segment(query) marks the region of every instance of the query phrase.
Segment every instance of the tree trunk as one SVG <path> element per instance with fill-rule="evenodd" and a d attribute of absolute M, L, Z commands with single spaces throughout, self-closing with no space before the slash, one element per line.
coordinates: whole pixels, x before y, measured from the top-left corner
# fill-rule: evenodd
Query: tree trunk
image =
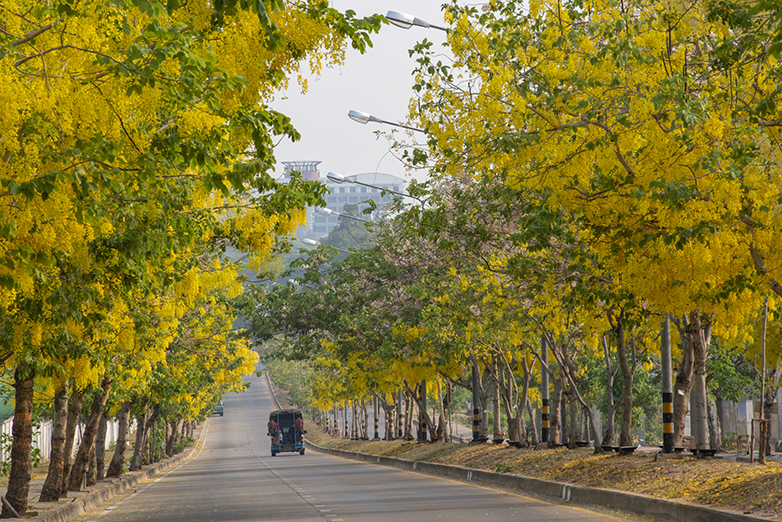
<path fill-rule="evenodd" d="M 531 405 L 531 401 L 527 400 L 526 405 L 527 410 L 530 421 L 531 428 L 528 433 L 531 435 L 531 444 L 534 448 L 538 443 L 537 428 L 535 415 Z"/>
<path fill-rule="evenodd" d="M 119 414 L 118 423 L 118 434 L 116 444 L 115 451 L 106 473 L 106 477 L 120 477 L 122 473 L 123 469 L 127 444 L 127 434 L 129 426 L 130 411 L 133 404 L 131 401 L 124 401 Z"/>
<path fill-rule="evenodd" d="M 521 362 L 523 372 L 521 396 L 517 405 L 517 417 L 519 421 L 520 429 L 519 438 L 514 440 L 524 441 L 528 440 L 528 433 L 527 426 L 523 419 L 524 409 L 529 408 L 531 425 L 535 445 L 537 442 L 537 434 L 534 417 L 529 404 L 529 390 L 532 373 L 536 361 L 533 359 L 531 364 L 528 364 L 526 356 L 523 356 Z M 512 374 L 510 379 L 513 379 Z"/>
<path fill-rule="evenodd" d="M 134 448 L 134 452 L 130 462 L 129 471 L 136 471 L 141 469 L 142 465 L 142 457 L 145 438 L 145 427 L 148 414 L 146 405 L 144 405 L 141 412 L 138 415 L 136 419 L 136 434 Z"/>
<path fill-rule="evenodd" d="M 694 411 L 691 415 L 691 422 L 697 427 L 696 434 L 696 450 L 702 450 L 709 449 L 708 434 L 706 379 L 706 362 L 709 351 L 710 333 L 711 329 L 709 324 L 703 325 L 699 312 L 690 312 L 691 333 L 693 342 L 693 373 Z"/>
<path fill-rule="evenodd" d="M 101 391 L 94 399 L 92 404 L 89 418 L 83 434 L 81 443 L 71 469 L 68 481 L 68 487 L 69 491 L 80 491 L 82 482 L 85 478 L 86 472 L 96 435 L 99 422 L 102 415 L 105 404 L 108 398 L 111 382 L 107 374 L 103 379 L 101 386 Z"/>
<path fill-rule="evenodd" d="M 97 482 L 96 453 L 96 449 L 95 444 L 93 444 L 88 457 L 88 461 L 85 478 L 85 483 L 86 487 L 90 487 L 95 486 Z"/>
<path fill-rule="evenodd" d="M 579 392 L 576 383 L 576 377 L 578 370 L 569 354 L 567 345 L 557 345 L 553 343 L 547 343 L 551 348 L 551 352 L 556 359 L 560 370 L 560 374 L 564 376 L 564 380 L 569 384 L 571 393 L 575 398 L 587 414 L 593 432 L 596 432 L 596 425 L 593 413 L 586 401 Z M 598 454 L 603 451 L 596 437 L 594 444 L 594 453 Z"/>
<path fill-rule="evenodd" d="M 33 389 L 35 372 L 34 368 L 24 364 L 19 364 L 14 371 L 15 403 L 14 416 L 12 429 L 11 464 L 7 492 L 5 497 L 7 501 L 20 516 L 25 517 L 28 505 L 28 496 L 32 474 L 31 454 L 33 430 L 32 414 L 33 408 Z M 0 517 L 9 518 L 13 516 L 12 512 L 4 502 Z"/>
<path fill-rule="evenodd" d="M 724 439 L 724 404 L 723 399 L 721 393 L 721 388 L 717 388 L 714 390 L 715 398 L 715 404 L 717 416 L 718 444 L 717 448 L 721 447 Z"/>
<path fill-rule="evenodd" d="M 551 448 L 560 443 L 561 439 L 560 408 L 562 397 L 562 383 L 559 377 L 553 379 L 553 391 L 551 403 L 553 404 L 549 417 L 550 421 L 550 435 L 548 443 L 548 447 Z"/>
<path fill-rule="evenodd" d="M 95 445 L 95 458 L 96 472 L 95 477 L 97 481 L 103 480 L 105 473 L 105 461 L 106 437 L 108 426 L 108 412 L 105 406 L 99 422 Z"/>
<path fill-rule="evenodd" d="M 437 440 L 448 443 L 450 442 L 450 436 L 444 412 L 446 411 L 450 404 L 450 391 L 448 383 L 446 381 L 446 391 L 445 396 L 443 395 L 441 379 L 438 375 L 437 381 L 439 413 L 437 431 L 436 429 L 437 436 Z"/>
<path fill-rule="evenodd" d="M 711 405 L 711 401 L 707 388 L 707 411 L 708 417 L 709 439 L 709 443 L 710 447 L 715 449 L 719 448 L 719 436 L 716 423 L 715 416 L 712 409 Z"/>
<path fill-rule="evenodd" d="M 75 440 L 75 435 L 81 418 L 83 398 L 83 390 L 79 390 L 74 386 L 68 405 L 68 415 L 66 431 L 66 437 L 62 477 L 62 481 L 60 485 L 60 498 L 67 496 L 68 486 L 68 482 L 73 454 L 73 447 Z"/>
<path fill-rule="evenodd" d="M 61 485 L 63 481 L 63 471 L 68 411 L 68 383 L 67 379 L 59 389 L 54 399 L 54 414 L 52 430 L 50 459 L 47 476 L 38 500 L 42 502 L 56 502 L 60 497 Z"/>
<path fill-rule="evenodd" d="M 384 393 L 379 395 L 385 417 L 385 430 L 383 440 L 390 441 L 395 439 L 395 427 L 396 407 L 393 394 L 391 394 L 392 401 L 387 401 L 387 395 Z"/>
<path fill-rule="evenodd" d="M 361 407 L 362 423 L 362 438 L 365 440 L 369 440 L 369 415 L 366 400 L 362 398 L 360 406 Z"/>
<path fill-rule="evenodd" d="M 384 438 L 388 441 L 394 440 L 397 438 L 396 429 L 397 431 L 396 422 L 398 406 L 394 398 L 394 393 L 390 394 L 391 400 L 386 402 L 385 409 L 386 407 L 386 417 Z M 385 400 L 385 393 L 384 398 Z"/>
<path fill-rule="evenodd" d="M 487 400 L 488 396 L 484 384 L 488 377 L 484 376 L 480 370 L 480 363 L 475 355 L 471 353 L 470 357 L 472 369 L 471 390 L 473 391 L 472 398 L 472 409 L 471 422 L 473 437 L 475 440 L 476 428 L 476 419 L 477 421 L 477 439 L 473 442 L 485 442 L 488 438 L 488 417 L 486 413 L 487 409 Z"/>
<path fill-rule="evenodd" d="M 522 435 L 522 423 L 523 405 L 518 398 L 519 394 L 512 368 L 503 355 L 503 363 L 499 369 L 500 381 L 500 389 L 503 407 L 506 417 L 508 428 L 507 439 L 514 441 L 522 441 L 525 439 Z"/>
<path fill-rule="evenodd" d="M 624 315 L 623 310 L 619 316 L 614 331 L 616 336 L 617 348 L 617 354 L 622 376 L 622 422 L 620 430 L 619 446 L 628 446 L 632 445 L 632 421 L 633 399 L 632 391 L 634 371 L 627 356 L 627 345 L 625 339 L 625 331 L 623 323 Z"/>
<path fill-rule="evenodd" d="M 153 434 L 157 419 L 160 413 L 160 405 L 155 405 L 145 424 L 144 435 L 144 445 L 146 449 L 146 464 L 152 464 L 154 461 L 154 455 L 149 450 L 153 450 L 152 446 L 154 443 L 151 439 L 150 435 Z"/>
<path fill-rule="evenodd" d="M 404 440 L 414 440 L 412 432 L 412 415 L 413 401 L 411 398 L 411 394 L 409 390 L 409 386 L 406 386 L 405 394 L 406 398 L 405 403 L 404 431 Z"/>
<path fill-rule="evenodd" d="M 422 403 L 421 394 L 425 392 L 425 388 L 422 389 L 423 380 L 414 390 L 405 380 L 405 384 L 408 389 L 408 395 L 413 398 L 418 409 L 419 415 L 419 419 L 423 419 L 427 426 L 427 432 L 421 431 L 421 426 L 419 422 L 419 431 L 417 440 L 425 442 L 428 431 L 432 441 L 436 440 L 436 434 L 434 431 L 434 425 L 427 411 Z"/>
<path fill-rule="evenodd" d="M 680 322 L 677 320 L 674 322 L 679 330 L 681 341 L 682 339 L 682 360 L 678 369 L 674 385 L 673 398 L 673 421 L 674 425 L 673 442 L 674 447 L 679 447 L 683 446 L 683 441 L 685 425 L 685 421 L 688 410 L 690 393 L 692 388 L 693 368 L 693 345 L 691 336 L 685 331 L 689 329 L 686 325 L 682 327 Z"/>
<path fill-rule="evenodd" d="M 577 405 L 577 401 L 575 398 L 575 393 L 571 392 L 568 396 L 569 408 L 569 416 L 570 420 L 569 425 L 569 430 L 568 445 L 569 449 L 574 449 L 577 447 L 576 443 L 579 439 L 579 415 L 580 411 Z"/>
<path fill-rule="evenodd" d="M 148 463 L 153 465 L 156 461 L 157 445 L 158 436 L 157 417 L 154 422 L 150 427 L 148 462 Z"/>
<path fill-rule="evenodd" d="M 178 419 L 174 419 L 169 423 L 170 427 L 170 432 L 167 438 L 166 443 L 165 452 L 168 457 L 171 457 L 173 454 L 174 446 L 176 442 L 178 434 Z"/>
<path fill-rule="evenodd" d="M 605 336 L 602 339 L 604 351 L 604 356 L 606 364 L 607 375 L 606 390 L 607 414 L 605 420 L 605 428 L 601 445 L 613 445 L 615 434 L 615 424 L 616 402 L 614 401 L 613 386 L 616 369 L 612 369 L 611 365 L 610 352 Z"/>
<path fill-rule="evenodd" d="M 760 425 L 764 427 L 764 445 L 759 447 L 759 451 L 765 451 L 765 455 L 770 456 L 772 451 L 771 442 L 771 426 L 772 410 L 776 393 L 776 387 L 773 389 L 767 389 L 766 396 L 763 402 L 763 418 L 765 421 Z"/>
<path fill-rule="evenodd" d="M 500 384 L 499 380 L 497 354 L 495 354 L 492 360 L 492 370 L 494 378 L 492 380 L 493 424 L 492 428 L 494 441 L 498 441 L 504 438 L 502 434 L 502 423 L 500 407 Z"/>

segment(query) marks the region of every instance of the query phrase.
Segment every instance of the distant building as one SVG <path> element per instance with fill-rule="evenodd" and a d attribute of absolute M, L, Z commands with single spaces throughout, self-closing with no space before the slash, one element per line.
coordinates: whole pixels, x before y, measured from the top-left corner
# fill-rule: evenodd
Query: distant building
<path fill-rule="evenodd" d="M 381 188 L 368 187 L 351 183 L 347 181 L 341 184 L 332 182 L 325 176 L 320 176 L 318 166 L 321 161 L 296 161 L 282 163 L 285 167 L 284 175 L 289 179 L 291 171 L 301 172 L 304 178 L 310 180 L 317 180 L 326 185 L 330 193 L 325 195 L 326 207 L 334 211 L 342 213 L 346 204 L 357 204 L 369 200 L 373 200 L 379 209 L 393 200 L 394 194 L 387 194 L 381 197 L 381 189 L 404 193 L 407 182 L 403 179 L 393 175 L 381 173 L 367 173 L 345 176 L 348 180 L 354 180 Z M 299 230 L 299 234 L 309 234 L 321 237 L 326 235 L 338 225 L 339 217 L 334 215 L 326 216 L 316 213 L 314 207 L 309 207 L 308 212 L 308 218 L 306 228 Z"/>
<path fill-rule="evenodd" d="M 322 161 L 290 161 L 281 163 L 284 165 L 284 175 L 286 179 L 290 178 L 293 171 L 301 173 L 305 180 L 317 181 L 319 177 L 319 171 L 318 166 Z"/>

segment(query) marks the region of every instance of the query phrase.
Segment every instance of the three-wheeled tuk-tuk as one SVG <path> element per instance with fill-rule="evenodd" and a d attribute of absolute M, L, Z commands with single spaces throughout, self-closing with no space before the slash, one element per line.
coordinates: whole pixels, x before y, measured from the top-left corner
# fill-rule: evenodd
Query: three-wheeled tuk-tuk
<path fill-rule="evenodd" d="M 303 428 L 303 418 L 301 410 L 297 409 L 281 409 L 270 412 L 268 427 L 268 434 L 271 438 L 271 455 L 275 457 L 277 453 L 284 452 L 297 452 L 304 456 L 305 451 L 304 436 L 306 432 Z"/>

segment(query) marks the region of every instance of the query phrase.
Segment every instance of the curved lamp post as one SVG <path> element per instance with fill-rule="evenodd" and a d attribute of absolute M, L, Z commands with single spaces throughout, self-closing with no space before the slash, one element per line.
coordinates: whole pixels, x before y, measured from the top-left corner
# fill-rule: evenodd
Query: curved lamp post
<path fill-rule="evenodd" d="M 317 213 L 327 217 L 333 215 L 347 218 L 366 223 L 374 224 L 373 221 L 361 218 L 338 212 L 328 208 L 319 208 L 315 210 Z"/>
<path fill-rule="evenodd" d="M 316 247 L 321 245 L 323 244 L 319 242 L 309 238 L 305 238 L 300 241 L 305 244 L 312 247 Z M 347 250 L 331 245 L 325 245 L 327 246 L 335 249 L 340 252 L 347 254 L 351 254 L 351 252 Z"/>
<path fill-rule="evenodd" d="M 386 18 L 391 24 L 404 29 L 408 29 L 413 26 L 436 29 L 447 32 L 447 28 L 429 23 L 414 16 L 406 13 L 402 13 L 394 11 L 387 11 Z"/>
<path fill-rule="evenodd" d="M 378 118 L 370 114 L 364 112 L 353 110 L 349 110 L 348 116 L 353 120 L 364 125 L 369 122 L 386 124 L 402 128 L 413 131 L 425 133 L 425 130 L 401 124 L 396 123 Z"/>
<path fill-rule="evenodd" d="M 327 179 L 337 184 L 341 184 L 346 182 L 380 190 L 384 192 L 387 192 L 404 197 L 415 199 L 423 206 L 424 201 L 417 197 L 403 192 L 396 191 L 379 186 L 362 182 L 330 171 L 327 175 Z"/>

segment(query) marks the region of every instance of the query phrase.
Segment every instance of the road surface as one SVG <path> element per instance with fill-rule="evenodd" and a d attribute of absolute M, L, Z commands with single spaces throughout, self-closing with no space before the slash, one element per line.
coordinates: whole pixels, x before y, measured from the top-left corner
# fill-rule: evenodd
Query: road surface
<path fill-rule="evenodd" d="M 156 521 L 162 522 L 185 521 L 243 522 L 247 521 L 322 522 L 396 522 L 405 521 L 428 522 L 522 521 L 535 522 L 573 521 L 586 522 L 627 520 L 605 513 L 598 513 L 469 484 L 323 455 L 308 451 L 302 456 L 297 453 L 283 453 L 271 458 L 265 423 L 273 405 L 264 379 L 252 375 L 250 389 L 241 395 L 229 394 L 223 398 L 225 406 L 224 416 L 211 417 L 207 423 L 204 444 L 197 456 L 169 471 L 142 484 L 134 491 L 113 500 L 78 520 L 85 522 Z"/>

